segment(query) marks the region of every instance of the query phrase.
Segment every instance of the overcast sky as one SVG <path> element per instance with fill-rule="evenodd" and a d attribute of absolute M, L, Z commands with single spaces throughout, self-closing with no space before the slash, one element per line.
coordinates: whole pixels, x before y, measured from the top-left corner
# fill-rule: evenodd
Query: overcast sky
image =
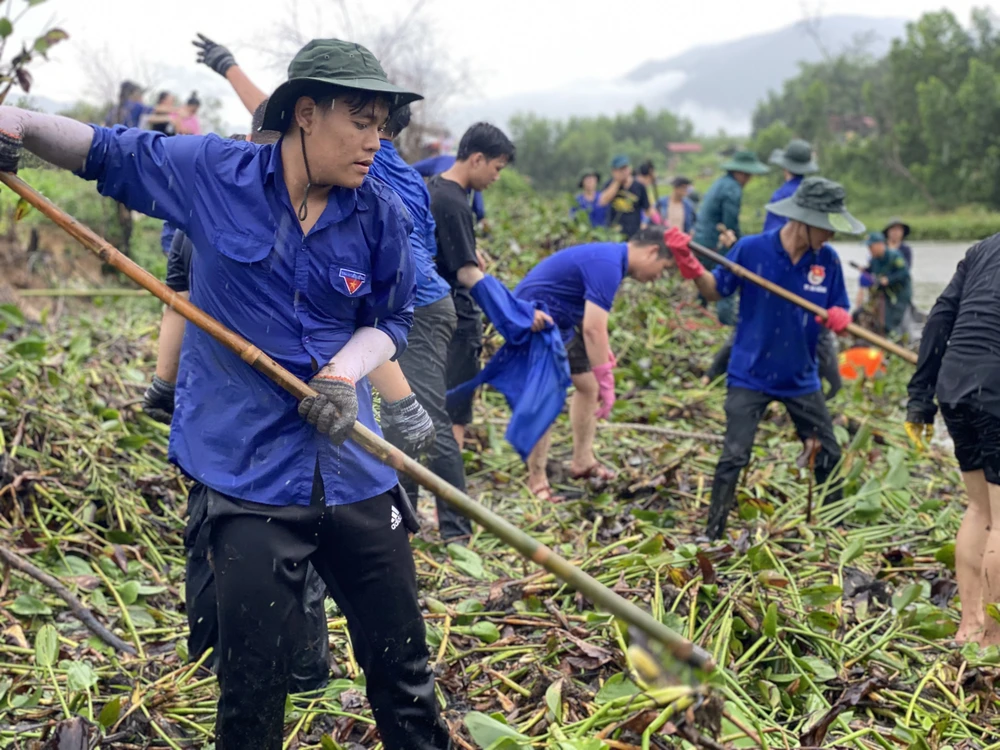
<path fill-rule="evenodd" d="M 604 0 L 426 0 L 424 12 L 452 57 L 465 63 L 475 84 L 475 97 L 492 98 L 530 91 L 549 90 L 584 79 L 613 80 L 648 59 L 663 59 L 695 46 L 726 41 L 787 26 L 809 14 L 852 14 L 889 17 L 915 18 L 925 11 L 948 7 L 966 24 L 972 7 L 991 4 L 985 0 L 766 0 L 757 3 L 744 0 L 632 0 L 623 3 Z M 32 31 L 51 21 L 70 33 L 71 39 L 53 50 L 51 62 L 34 68 L 36 94 L 64 102 L 86 97 L 89 87 L 85 55 L 96 56 L 126 77 L 143 78 L 143 71 L 156 70 L 165 79 L 154 82 L 186 96 L 190 88 L 226 96 L 226 118 L 243 118 L 238 102 L 219 77 L 196 65 L 190 41 L 196 30 L 231 46 L 239 62 L 264 90 L 271 90 L 284 76 L 259 49 L 259 41 L 285 19 L 294 0 L 170 0 L 166 2 L 111 0 L 49 0 L 26 15 L 24 31 Z M 339 0 L 298 0 L 303 21 L 313 36 L 346 36 L 335 12 Z M 376 3 L 344 0 L 354 15 L 356 28 L 365 26 L 363 7 L 376 8 L 385 15 L 405 15 L 414 5 L 413 0 L 380 0 Z M 329 10 L 317 20 L 314 8 Z"/>

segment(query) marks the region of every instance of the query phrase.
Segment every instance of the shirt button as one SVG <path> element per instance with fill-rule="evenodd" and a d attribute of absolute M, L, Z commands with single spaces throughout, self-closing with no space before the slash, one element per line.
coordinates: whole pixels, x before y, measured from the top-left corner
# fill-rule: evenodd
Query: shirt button
<path fill-rule="evenodd" d="M 305 335 L 304 340 L 306 343 L 310 343 L 312 340 L 311 336 L 306 336 Z"/>

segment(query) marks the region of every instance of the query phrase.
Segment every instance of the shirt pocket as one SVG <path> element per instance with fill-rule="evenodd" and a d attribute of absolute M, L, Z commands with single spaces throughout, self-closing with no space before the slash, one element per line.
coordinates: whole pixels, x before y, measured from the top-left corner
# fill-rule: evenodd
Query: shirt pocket
<path fill-rule="evenodd" d="M 269 273 L 271 269 L 272 261 L 271 254 L 274 244 L 273 237 L 246 233 L 218 231 L 214 236 L 213 245 L 216 251 L 224 258 L 246 266 L 251 266 L 258 270 Z"/>
<path fill-rule="evenodd" d="M 370 295 L 372 290 L 370 268 L 357 264 L 347 264 L 335 261 L 328 266 L 326 283 L 322 285 L 320 304 L 325 314 L 335 319 L 344 320 L 354 320 L 364 300 Z"/>

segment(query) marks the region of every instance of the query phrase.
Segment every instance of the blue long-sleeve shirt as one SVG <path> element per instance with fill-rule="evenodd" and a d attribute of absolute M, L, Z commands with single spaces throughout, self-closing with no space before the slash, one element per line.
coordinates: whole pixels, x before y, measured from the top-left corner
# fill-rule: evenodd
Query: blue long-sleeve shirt
<path fill-rule="evenodd" d="M 781 185 L 771 196 L 769 203 L 773 203 L 793 195 L 803 180 L 803 176 L 796 175 Z M 763 232 L 769 232 L 783 227 L 788 220 L 786 217 L 780 217 L 768 211 L 766 214 L 763 228 Z"/>
<path fill-rule="evenodd" d="M 430 197 L 426 186 L 420 174 L 404 161 L 395 148 L 391 140 L 382 139 L 380 150 L 376 153 L 369 174 L 389 186 L 399 197 L 408 212 L 413 224 L 413 230 L 409 236 L 416 277 L 416 290 L 415 307 L 425 307 L 450 295 L 450 286 L 438 273 L 435 260 L 437 249 L 435 234 L 436 226 L 430 210 Z"/>
<path fill-rule="evenodd" d="M 316 225 L 304 236 L 283 179 L 280 144 L 261 145 L 222 139 L 213 135 L 170 138 L 151 131 L 95 127 L 93 143 L 80 177 L 97 181 L 99 191 L 137 211 L 174 223 L 193 241 L 191 302 L 248 340 L 296 376 L 307 381 L 343 347 L 358 327 L 375 326 L 393 339 L 398 353 L 404 349 L 412 318 L 414 275 L 408 243 L 409 223 L 399 198 L 379 181 L 366 179 L 359 189 L 334 188 Z M 350 441 L 337 447 L 298 416 L 296 399 L 195 326 L 188 326 L 182 351 L 169 455 L 187 474 L 218 491 L 247 501 L 275 505 L 309 505 L 317 460 L 328 504 L 345 504 L 376 496 L 397 485 L 396 473 Z M 378 432 L 367 378 L 358 382 L 359 422 Z"/>
<path fill-rule="evenodd" d="M 456 156 L 443 154 L 419 161 L 412 165 L 423 177 L 430 178 L 451 168 L 456 160 Z M 483 197 L 481 191 L 470 191 L 471 197 L 471 206 L 478 222 L 485 218 L 485 209 Z"/>

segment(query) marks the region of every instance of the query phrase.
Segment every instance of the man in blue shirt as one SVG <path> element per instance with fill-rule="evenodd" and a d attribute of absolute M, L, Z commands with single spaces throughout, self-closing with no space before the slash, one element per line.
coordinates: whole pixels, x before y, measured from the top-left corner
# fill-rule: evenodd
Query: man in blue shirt
<path fill-rule="evenodd" d="M 438 715 L 413 564 L 394 471 L 346 439 L 355 419 L 378 433 L 366 374 L 404 349 L 412 317 L 414 274 L 408 246 L 409 221 L 396 195 L 367 175 L 379 146 L 378 131 L 390 111 L 420 97 L 390 85 L 378 61 L 362 46 L 337 40 L 315 40 L 302 49 L 289 65 L 289 78 L 269 99 L 262 128 L 284 133 L 278 144 L 264 146 L 206 136 L 171 138 L 145 130 L 92 127 L 64 118 L 0 107 L 0 170 L 16 169 L 22 143 L 45 160 L 97 181 L 99 190 L 139 211 L 176 224 L 193 241 L 191 302 L 241 335 L 318 392 L 300 403 L 197 327 L 189 328 L 183 346 L 170 458 L 205 487 L 218 598 L 220 666 L 216 745 L 220 750 L 281 749 L 292 644 L 301 627 L 301 599 L 306 560 L 316 567 L 346 616 L 358 661 L 366 672 L 368 696 L 385 748 L 446 748 L 450 741 Z"/>
<path fill-rule="evenodd" d="M 816 173 L 820 170 L 813 156 L 812 147 L 807 141 L 800 139 L 792 139 L 784 150 L 776 150 L 771 156 L 769 162 L 782 169 L 785 181 L 771 196 L 770 203 L 774 203 L 792 196 L 795 192 L 805 176 Z M 763 231 L 768 232 L 782 227 L 787 220 L 768 211 L 765 217 Z"/>
<path fill-rule="evenodd" d="M 446 403 L 448 350 L 457 325 L 457 318 L 450 285 L 439 275 L 436 264 L 437 248 L 435 235 L 436 225 L 430 209 L 430 197 L 423 179 L 396 151 L 392 142 L 410 122 L 410 107 L 401 107 L 391 115 L 383 130 L 382 146 L 375 158 L 371 174 L 391 187 L 400 197 L 414 225 L 410 240 L 416 274 L 416 294 L 413 326 L 410 332 L 407 349 L 399 358 L 399 364 L 420 405 L 426 409 L 433 423 L 435 438 L 427 459 L 429 468 L 437 475 L 464 491 L 465 487 L 464 461 L 453 431 Z M 471 522 L 438 497 L 436 503 L 440 535 L 446 539 L 472 535 Z M 401 475 L 400 480 L 413 501 L 418 497 L 419 486 L 411 479 Z"/>
<path fill-rule="evenodd" d="M 573 438 L 572 477 L 605 483 L 615 475 L 596 458 L 593 445 L 597 420 L 610 415 L 615 399 L 614 369 L 616 362 L 609 346 L 609 314 L 618 289 L 625 276 L 644 282 L 656 281 L 671 262 L 660 228 L 640 229 L 628 243 L 595 243 L 566 248 L 547 257 L 529 272 L 515 290 L 515 296 L 523 300 L 544 304 L 559 329 L 566 346 L 574 392 L 569 410 Z M 529 490 L 542 500 L 555 500 L 545 473 L 551 436 L 549 430 L 528 456 Z"/>
<path fill-rule="evenodd" d="M 710 302 L 740 292 L 739 317 L 728 371 L 727 424 L 723 452 L 715 471 L 707 533 L 713 540 L 722 536 L 735 498 L 740 472 L 749 463 L 757 425 L 771 401 L 783 402 L 803 442 L 812 437 L 821 444 L 814 466 L 817 485 L 828 481 L 841 455 L 821 390 L 816 350 L 821 325 L 839 334 L 850 324 L 849 302 L 838 255 L 827 243 L 837 231 L 860 233 L 865 227 L 846 211 L 842 186 L 819 177 L 805 178 L 793 197 L 768 205 L 768 210 L 789 220 L 782 229 L 741 239 L 727 255 L 732 261 L 828 310 L 826 319 L 815 318 L 796 306 L 739 277 L 721 266 L 709 274 L 687 248 L 690 237 L 670 229 L 666 238 L 683 277 L 694 281 L 700 292 Z M 828 500 L 839 497 L 838 486 L 827 493 Z"/>

